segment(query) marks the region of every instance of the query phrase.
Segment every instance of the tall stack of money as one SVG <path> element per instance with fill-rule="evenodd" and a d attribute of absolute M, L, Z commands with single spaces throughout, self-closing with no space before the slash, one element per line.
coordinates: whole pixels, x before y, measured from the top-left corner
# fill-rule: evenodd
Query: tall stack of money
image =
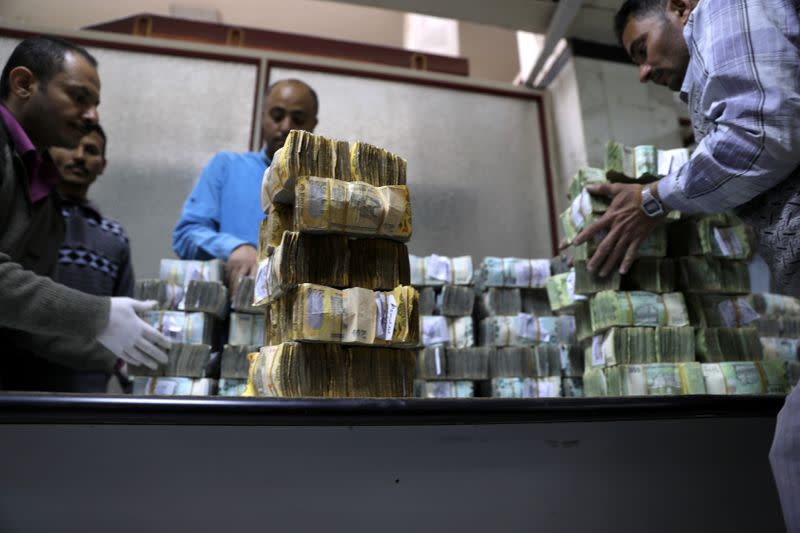
<path fill-rule="evenodd" d="M 158 302 L 157 308 L 144 313 L 142 318 L 172 341 L 168 356 L 169 360 L 167 364 L 154 370 L 143 367 L 130 367 L 129 372 L 134 382 L 134 394 L 183 395 L 203 395 L 214 394 L 218 385 L 216 373 L 211 363 L 213 354 L 218 348 L 219 328 L 228 315 L 228 291 L 224 284 L 224 265 L 220 260 L 204 261 L 161 259 L 159 279 L 143 279 L 136 282 L 133 297 L 143 300 L 154 300 Z"/>
<path fill-rule="evenodd" d="M 406 162 L 398 156 L 367 143 L 338 141 L 300 131 L 292 131 L 264 175 L 262 185 L 262 208 L 268 216 L 260 228 L 258 270 L 254 286 L 253 303 L 263 309 L 264 345 L 259 352 L 249 354 L 248 380 L 245 395 L 299 397 L 401 397 L 413 394 L 414 351 L 407 349 L 420 344 L 420 297 L 411 285 L 407 242 L 411 235 L 411 208 L 406 181 Z"/>
<path fill-rule="evenodd" d="M 780 392 L 786 387 L 788 371 L 779 363 L 762 361 L 762 345 L 779 345 L 771 341 L 760 342 L 755 324 L 773 333 L 782 329 L 774 319 L 762 319 L 751 303 L 749 275 L 745 261 L 750 256 L 750 245 L 744 225 L 734 215 L 724 214 L 702 217 L 684 217 L 671 212 L 667 224 L 640 247 L 637 259 L 626 275 L 598 279 L 586 271 L 586 261 L 591 258 L 600 240 L 586 243 L 574 251 L 574 271 L 550 292 L 556 306 L 575 309 L 577 336 L 584 344 L 585 361 L 584 388 L 587 396 L 671 394 L 730 394 Z M 605 181 L 647 184 L 676 169 L 689 158 L 684 149 L 663 151 L 651 146 L 628 147 L 612 141 L 607 146 Z M 601 217 L 607 208 L 607 199 L 594 197 L 584 186 L 604 182 L 600 172 L 583 170 L 572 180 L 570 207 L 561 217 L 564 232 L 569 239 Z M 587 303 L 576 303 L 579 296 L 588 297 Z"/>
<path fill-rule="evenodd" d="M 584 391 L 586 396 L 699 393 L 698 383 L 703 383 L 700 365 L 695 363 L 695 333 L 689 322 L 683 295 L 676 292 L 676 264 L 667 256 L 667 231 L 662 227 L 648 237 L 639 249 L 633 267 L 622 277 L 617 271 L 605 278 L 589 271 L 587 265 L 604 235 L 573 248 L 574 263 L 571 271 L 553 278 L 548 286 L 551 305 L 559 311 L 572 312 L 575 316 L 577 337 L 584 355 Z M 689 157 L 684 150 L 660 151 L 652 146 L 628 147 L 612 141 L 608 144 L 606 169 L 582 169 L 574 178 L 570 187 L 570 206 L 561 216 L 563 232 L 570 241 L 584 229 L 602 217 L 609 205 L 609 199 L 591 194 L 585 186 L 606 182 L 650 183 Z"/>
<path fill-rule="evenodd" d="M 574 320 L 572 316 L 554 316 L 547 294 L 546 286 L 560 266 L 549 259 L 531 259 L 511 257 L 485 257 L 478 268 L 478 294 L 476 314 L 480 345 L 491 352 L 489 360 L 489 381 L 481 385 L 482 395 L 513 398 L 575 396 L 581 395 L 582 357 L 576 357 Z"/>
<path fill-rule="evenodd" d="M 264 343 L 265 329 L 264 310 L 254 305 L 255 277 L 240 277 L 238 288 L 231 301 L 232 310 L 229 316 L 229 324 L 227 341 L 222 350 L 220 361 L 220 379 L 218 385 L 218 396 L 240 396 L 245 392 L 249 366 L 248 354 L 257 352 Z"/>
<path fill-rule="evenodd" d="M 409 256 L 411 284 L 420 292 L 421 348 L 417 353 L 417 363 L 415 377 L 415 396 L 426 398 L 462 398 L 473 397 L 476 391 L 475 382 L 487 379 L 489 354 L 486 350 L 476 347 L 472 314 L 475 302 L 473 264 L 471 256 L 449 257 L 434 254 L 427 256 Z"/>

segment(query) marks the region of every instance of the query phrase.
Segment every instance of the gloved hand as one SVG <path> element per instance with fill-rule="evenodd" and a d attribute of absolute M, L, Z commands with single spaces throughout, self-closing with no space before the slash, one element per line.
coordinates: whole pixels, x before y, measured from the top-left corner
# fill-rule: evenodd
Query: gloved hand
<path fill-rule="evenodd" d="M 155 370 L 158 364 L 167 363 L 168 359 L 162 348 L 166 350 L 170 348 L 170 341 L 154 328 L 142 320 L 136 313 L 149 310 L 156 306 L 158 302 L 152 301 L 145 302 L 125 297 L 112 297 L 109 320 L 107 325 L 97 337 L 97 341 L 108 349 L 125 362 L 134 365 L 143 365 Z"/>

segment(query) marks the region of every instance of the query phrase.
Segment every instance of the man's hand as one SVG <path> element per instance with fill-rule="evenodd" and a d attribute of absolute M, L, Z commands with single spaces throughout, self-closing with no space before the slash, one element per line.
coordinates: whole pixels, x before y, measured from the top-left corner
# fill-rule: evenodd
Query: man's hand
<path fill-rule="evenodd" d="M 226 266 L 229 291 L 231 298 L 236 294 L 240 278 L 246 276 L 254 277 L 256 275 L 258 266 L 257 261 L 257 249 L 247 243 L 236 248 L 230 255 Z"/>
<path fill-rule="evenodd" d="M 607 196 L 612 199 L 610 206 L 600 218 L 577 235 L 574 240 L 574 245 L 580 245 L 605 230 L 606 234 L 586 267 L 591 271 L 599 270 L 602 277 L 608 276 L 615 267 L 622 262 L 619 271 L 623 274 L 628 271 L 642 242 L 663 220 L 649 217 L 641 210 L 641 196 L 642 186 L 637 184 L 602 183 L 586 186 L 591 194 Z"/>
<path fill-rule="evenodd" d="M 125 297 L 111 297 L 111 302 L 109 319 L 107 325 L 97 337 L 97 341 L 111 351 L 119 358 L 132 365 L 143 365 L 155 370 L 158 365 L 167 363 L 168 359 L 165 353 L 170 347 L 170 341 L 154 328 L 142 320 L 136 313 L 153 309 L 158 303 L 154 301 L 144 302 Z"/>

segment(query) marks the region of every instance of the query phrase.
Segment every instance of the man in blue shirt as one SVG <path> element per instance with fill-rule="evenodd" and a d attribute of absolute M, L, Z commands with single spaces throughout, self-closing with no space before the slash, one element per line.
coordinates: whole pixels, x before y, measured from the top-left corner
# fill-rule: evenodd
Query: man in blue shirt
<path fill-rule="evenodd" d="M 235 294 L 240 276 L 255 276 L 257 265 L 257 249 L 259 224 L 265 217 L 260 205 L 260 192 L 263 173 L 270 164 L 275 152 L 282 147 L 290 130 L 295 129 L 312 132 L 317 124 L 318 100 L 315 91 L 302 81 L 290 79 L 276 82 L 268 88 L 262 115 L 262 135 L 266 145 L 261 151 L 244 153 L 224 152 L 217 153 L 206 166 L 193 190 L 186 201 L 180 218 L 173 232 L 173 249 L 181 259 L 203 259 L 219 258 L 226 261 L 226 272 L 231 295 Z"/>

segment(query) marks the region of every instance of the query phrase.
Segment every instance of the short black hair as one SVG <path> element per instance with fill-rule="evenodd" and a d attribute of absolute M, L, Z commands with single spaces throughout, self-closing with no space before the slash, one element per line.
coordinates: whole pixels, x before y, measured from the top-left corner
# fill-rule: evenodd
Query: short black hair
<path fill-rule="evenodd" d="M 27 67 L 44 87 L 56 75 L 62 70 L 65 57 L 68 52 L 76 53 L 84 57 L 92 66 L 97 67 L 97 61 L 85 48 L 57 37 L 47 36 L 36 36 L 22 41 L 16 46 L 4 67 L 0 76 L 0 101 L 6 102 L 10 95 L 10 71 L 17 67 Z"/>
<path fill-rule="evenodd" d="M 667 0 L 626 0 L 615 15 L 614 25 L 615 32 L 619 43 L 622 44 L 622 35 L 628 22 L 631 17 L 636 18 L 638 21 L 646 16 L 656 14 L 665 15 Z"/>
<path fill-rule="evenodd" d="M 281 83 L 286 83 L 286 82 L 299 84 L 307 88 L 312 98 L 314 106 L 314 116 L 316 117 L 318 113 L 319 109 L 319 102 L 317 94 L 312 87 L 302 80 L 290 78 L 291 79 L 287 79 L 279 80 L 269 85 L 265 93 L 265 98 L 268 97 L 276 86 Z"/>
<path fill-rule="evenodd" d="M 93 124 L 89 126 L 89 130 L 87 135 L 91 133 L 97 133 L 101 137 L 102 141 L 102 150 L 101 150 L 103 158 L 105 159 L 107 139 L 105 132 L 98 122 L 97 124 Z"/>

